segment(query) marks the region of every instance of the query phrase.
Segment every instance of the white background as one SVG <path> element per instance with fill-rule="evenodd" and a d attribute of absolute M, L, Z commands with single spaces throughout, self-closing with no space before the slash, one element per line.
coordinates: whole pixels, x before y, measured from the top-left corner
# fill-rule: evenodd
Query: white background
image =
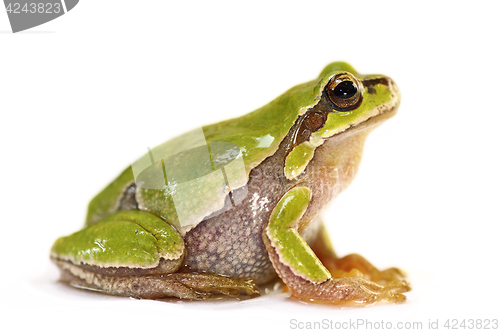
<path fill-rule="evenodd" d="M 6 12 L 0 10 L 1 206 L 1 325 L 38 331 L 46 327 L 54 331 L 170 331 L 177 329 L 216 331 L 292 330 L 291 319 L 302 322 L 328 320 L 340 323 L 366 319 L 375 323 L 422 322 L 424 328 L 438 319 L 441 329 L 447 319 L 500 319 L 499 254 L 499 134 L 500 106 L 498 88 L 500 80 L 498 41 L 500 36 L 499 9 L 495 1 L 443 2 L 364 1 L 292 2 L 194 2 L 83 0 L 69 14 L 23 33 L 11 34 Z M 47 258 L 51 244 L 58 237 L 80 229 L 88 200 L 149 147 L 195 127 L 246 113 L 266 103 L 294 85 L 315 78 L 325 65 L 334 60 L 348 60 L 359 72 L 388 74 L 397 82 L 403 95 L 399 114 L 378 129 L 369 137 L 360 171 L 352 186 L 333 203 L 325 217 L 338 254 L 360 253 L 381 268 L 397 266 L 406 270 L 413 288 L 405 304 L 350 309 L 297 302 L 280 292 L 247 301 L 199 302 L 157 302 L 114 297 L 72 289 L 58 282 L 58 271 Z"/>

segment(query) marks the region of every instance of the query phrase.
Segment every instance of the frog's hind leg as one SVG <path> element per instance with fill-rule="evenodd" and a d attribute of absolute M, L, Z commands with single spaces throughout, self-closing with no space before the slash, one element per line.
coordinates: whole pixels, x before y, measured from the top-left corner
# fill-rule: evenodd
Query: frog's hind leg
<path fill-rule="evenodd" d="M 186 299 L 194 299 L 207 298 L 216 293 L 234 295 L 244 292 L 249 295 L 258 295 L 258 290 L 252 281 L 235 279 L 228 277 L 180 271 L 185 254 L 185 247 L 183 238 L 174 227 L 155 215 L 137 210 L 117 212 L 96 223 L 87 226 L 74 234 L 58 239 L 51 250 L 51 258 L 61 270 L 61 279 L 73 286 L 115 295 L 154 299 L 158 298 L 175 297 Z"/>
<path fill-rule="evenodd" d="M 107 274 L 97 273 L 72 264 L 68 262 L 55 262 L 61 270 L 61 280 L 68 283 L 73 287 L 96 291 L 112 295 L 151 299 L 170 297 L 175 297 L 191 299 L 199 298 L 203 295 L 200 295 L 190 288 L 177 281 L 170 273 L 164 276 L 160 275 L 132 275 L 118 276 Z"/>
<path fill-rule="evenodd" d="M 250 296 L 256 296 L 260 294 L 254 283 L 250 280 L 233 279 L 228 277 L 205 274 L 189 273 L 177 273 L 146 275 L 128 275 L 122 276 L 97 273 L 72 264 L 67 262 L 59 262 L 56 264 L 61 268 L 62 274 L 61 279 L 66 282 L 75 287 L 93 290 L 113 295 L 147 299 L 159 299 L 173 297 L 184 299 L 203 299 L 212 297 L 217 294 L 231 295 L 232 296 L 244 293 Z"/>
<path fill-rule="evenodd" d="M 350 254 L 344 257 L 340 258 L 335 254 L 326 230 L 326 229 L 322 223 L 318 235 L 318 236 L 311 245 L 311 249 L 313 250 L 320 260 L 328 269 L 334 278 L 359 276 L 364 277 L 374 282 L 385 285 L 390 284 L 391 282 L 401 280 L 405 275 L 399 268 L 391 268 L 384 270 L 379 270 L 366 259 L 362 256 L 358 254 Z"/>

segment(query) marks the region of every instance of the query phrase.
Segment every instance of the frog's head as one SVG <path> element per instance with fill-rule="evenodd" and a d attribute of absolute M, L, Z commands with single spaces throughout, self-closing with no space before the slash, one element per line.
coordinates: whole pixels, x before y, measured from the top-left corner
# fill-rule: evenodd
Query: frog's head
<path fill-rule="evenodd" d="M 291 131 L 293 138 L 292 142 L 293 148 L 286 158 L 285 174 L 288 179 L 292 179 L 301 174 L 314 156 L 323 155 L 325 161 L 332 158 L 332 149 L 337 149 L 333 154 L 338 159 L 350 160 L 354 164 L 358 164 L 360 154 L 354 146 L 352 140 L 356 140 L 355 147 L 362 147 L 362 142 L 371 129 L 395 114 L 400 102 L 400 95 L 397 86 L 389 77 L 381 75 L 361 75 L 351 66 L 344 62 L 334 62 L 325 67 L 317 79 L 304 85 L 314 91 L 314 102 L 303 108 L 297 121 Z M 345 151 L 338 151 L 340 142 L 345 142 L 344 138 L 350 138 L 351 142 L 347 144 Z M 329 148 L 317 149 L 326 141 L 330 142 Z M 341 161 L 330 161 L 329 164 L 337 164 Z"/>
<path fill-rule="evenodd" d="M 339 133 L 349 130 L 359 130 L 371 127 L 393 116 L 396 112 L 400 102 L 400 94 L 398 88 L 392 79 L 383 75 L 361 75 L 351 66 L 344 62 L 334 62 L 325 67 L 318 77 L 319 81 L 318 85 L 321 93 L 318 104 L 314 108 L 321 109 L 326 112 L 327 117 L 318 132 L 312 133 L 312 137 L 321 138 L 327 138 Z"/>
<path fill-rule="evenodd" d="M 314 155 L 317 147 L 330 138 L 370 128 L 395 114 L 400 99 L 397 87 L 390 78 L 382 75 L 361 75 L 351 66 L 344 62 L 334 62 L 325 67 L 319 76 L 314 80 L 295 86 L 268 104 L 244 116 L 203 127 L 203 131 L 207 142 L 230 142 L 240 148 L 246 168 L 247 174 L 269 156 L 275 153 L 283 141 L 287 141 L 293 149 L 287 156 L 285 171 L 287 178 L 292 179 L 302 172 Z"/>

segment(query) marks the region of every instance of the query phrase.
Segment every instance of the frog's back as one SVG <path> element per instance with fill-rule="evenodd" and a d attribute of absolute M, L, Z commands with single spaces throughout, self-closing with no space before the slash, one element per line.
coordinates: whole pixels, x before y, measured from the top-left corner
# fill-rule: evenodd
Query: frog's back
<path fill-rule="evenodd" d="M 210 125 L 194 130 L 172 139 L 154 148 L 135 162 L 90 202 L 86 222 L 88 226 L 117 211 L 131 209 L 140 209 L 156 214 L 178 228 L 183 235 L 207 217 L 224 208 L 231 192 L 245 187 L 251 171 L 269 157 L 275 154 L 290 129 L 301 114 L 315 103 L 318 89 L 318 79 L 291 89 L 265 106 L 241 117 Z"/>

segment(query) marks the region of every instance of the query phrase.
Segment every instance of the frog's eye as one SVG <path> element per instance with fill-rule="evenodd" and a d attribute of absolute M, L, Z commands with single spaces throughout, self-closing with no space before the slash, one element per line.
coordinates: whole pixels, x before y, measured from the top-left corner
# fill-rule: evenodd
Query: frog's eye
<path fill-rule="evenodd" d="M 333 104 L 335 110 L 340 111 L 349 111 L 354 109 L 360 104 L 361 100 L 361 93 L 359 84 L 357 80 L 351 75 L 347 73 L 342 73 L 333 77 L 330 81 L 327 86 L 327 93 L 330 100 Z"/>

